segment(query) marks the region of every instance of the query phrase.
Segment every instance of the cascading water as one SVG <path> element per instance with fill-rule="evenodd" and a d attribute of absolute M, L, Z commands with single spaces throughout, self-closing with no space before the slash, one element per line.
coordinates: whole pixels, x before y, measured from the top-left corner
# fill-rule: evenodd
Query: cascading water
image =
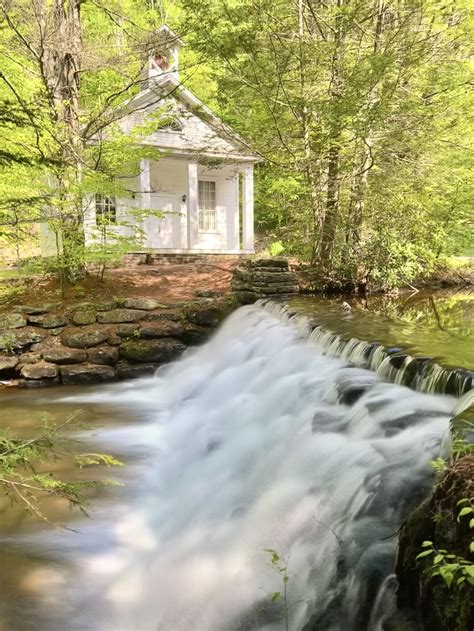
<path fill-rule="evenodd" d="M 235 311 L 210 342 L 162 370 L 155 377 L 110 387 L 73 399 L 98 405 L 111 399 L 135 411 L 137 425 L 99 432 L 95 439 L 105 451 L 120 443 L 143 456 L 122 501 L 97 508 L 94 518 L 75 527 L 79 532 L 30 534 L 23 543 L 53 555 L 58 567 L 42 584 L 43 591 L 28 603 L 18 628 L 54 631 L 279 631 L 284 629 L 314 631 L 378 631 L 393 607 L 395 583 L 393 575 L 398 528 L 404 519 L 429 491 L 434 481 L 431 463 L 449 443 L 449 420 L 460 401 L 452 397 L 418 393 L 398 384 L 384 383 L 376 373 L 349 364 L 346 360 L 324 356 L 317 343 L 301 337 L 301 330 L 257 305 Z M 266 548 L 274 549 L 287 562 L 288 584 L 271 564 Z"/>

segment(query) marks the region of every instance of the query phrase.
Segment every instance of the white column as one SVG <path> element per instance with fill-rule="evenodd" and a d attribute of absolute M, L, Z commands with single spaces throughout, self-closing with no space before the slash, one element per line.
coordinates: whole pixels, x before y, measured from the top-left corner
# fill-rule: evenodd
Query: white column
<path fill-rule="evenodd" d="M 193 161 L 188 163 L 188 177 L 187 200 L 187 236 L 188 234 L 187 245 L 188 249 L 192 249 L 197 244 L 198 238 L 198 167 L 197 162 Z"/>
<path fill-rule="evenodd" d="M 144 209 L 149 209 L 151 206 L 151 189 L 150 166 L 150 160 L 144 159 L 140 161 L 139 191 L 141 198 L 140 207 L 143 211 L 141 215 L 141 226 L 144 233 L 144 245 L 148 247 L 149 237 L 147 233 L 147 223 L 146 225 L 147 215 Z"/>
<path fill-rule="evenodd" d="M 253 252 L 254 250 L 254 195 L 253 172 L 253 164 L 244 166 L 243 176 L 242 203 L 243 201 L 242 217 L 243 250 Z"/>
<path fill-rule="evenodd" d="M 239 216 L 240 204 L 239 187 L 240 173 L 236 168 L 236 172 L 233 178 L 232 183 L 234 188 L 233 191 L 233 206 L 227 212 L 227 226 L 226 235 L 227 233 L 226 248 L 229 250 L 240 250 L 240 244 Z"/>

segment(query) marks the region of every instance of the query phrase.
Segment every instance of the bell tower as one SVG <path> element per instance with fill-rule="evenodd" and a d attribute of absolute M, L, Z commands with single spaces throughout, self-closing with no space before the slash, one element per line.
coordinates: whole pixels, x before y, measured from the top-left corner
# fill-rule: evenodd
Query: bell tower
<path fill-rule="evenodd" d="M 153 45 L 148 62 L 147 77 L 148 81 L 154 80 L 160 83 L 169 78 L 173 78 L 179 81 L 179 51 L 184 45 L 183 41 L 166 24 L 156 31 Z"/>

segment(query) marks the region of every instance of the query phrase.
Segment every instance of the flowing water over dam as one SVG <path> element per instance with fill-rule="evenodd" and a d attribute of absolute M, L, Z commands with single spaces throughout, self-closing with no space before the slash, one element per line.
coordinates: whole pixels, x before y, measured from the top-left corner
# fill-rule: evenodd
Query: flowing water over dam
<path fill-rule="evenodd" d="M 0 627 L 2 631 L 293 631 L 380 631 L 394 604 L 394 565 L 399 525 L 430 491 L 434 478 L 431 460 L 449 451 L 449 418 L 464 405 L 460 397 L 417 392 L 339 357 L 328 357 L 322 344 L 301 335 L 303 328 L 260 305 L 241 308 L 230 316 L 210 342 L 160 371 L 155 377 L 99 388 L 26 394 L 23 412 L 10 394 L 2 399 L 3 409 L 18 417 L 45 407 L 59 416 L 82 408 L 84 421 L 96 420 L 96 430 L 81 430 L 87 446 L 125 459 L 123 471 L 103 471 L 103 478 L 119 477 L 125 486 L 108 490 L 93 503 L 93 518 L 68 521 L 76 532 L 52 530 L 16 516 L 0 532 L 2 553 Z M 286 570 L 279 573 L 267 549 L 276 550 Z M 48 506 L 52 519 L 66 520 L 63 507 Z"/>

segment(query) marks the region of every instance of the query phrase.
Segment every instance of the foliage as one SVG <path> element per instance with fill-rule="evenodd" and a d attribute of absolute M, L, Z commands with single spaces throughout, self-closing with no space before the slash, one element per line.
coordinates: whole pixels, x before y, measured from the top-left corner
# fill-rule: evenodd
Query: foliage
<path fill-rule="evenodd" d="M 449 589 L 454 585 L 457 589 L 465 584 L 474 585 L 474 562 L 465 558 L 465 557 L 450 553 L 445 549 L 437 549 L 434 545 L 432 541 L 427 540 L 422 543 L 423 551 L 418 554 L 416 558 L 418 560 L 429 557 L 432 557 L 432 564 L 429 568 L 429 572 L 432 577 L 439 576 Z M 464 518 L 468 519 L 468 527 L 474 532 L 474 498 L 465 498 L 456 503 L 460 508 L 457 517 L 457 521 L 461 522 Z M 468 553 L 474 554 L 474 536 L 469 545 Z"/>
<path fill-rule="evenodd" d="M 53 424 L 48 416 L 44 416 L 43 423 L 34 438 L 29 439 L 19 438 L 7 430 L 0 433 L 0 486 L 11 502 L 19 504 L 28 512 L 44 520 L 50 521 L 40 507 L 41 499 L 46 496 L 53 497 L 67 501 L 72 508 L 77 508 L 86 515 L 87 505 L 87 491 L 112 482 L 81 481 L 64 482 L 51 472 L 42 473 L 39 469 L 67 455 L 72 456 L 77 466 L 82 467 L 94 465 L 117 466 L 122 463 L 110 455 L 97 453 L 77 453 L 77 443 L 63 433 L 78 427 L 77 412 L 67 417 L 65 421 L 59 424 Z"/>
<path fill-rule="evenodd" d="M 288 585 L 290 578 L 288 570 L 288 559 L 282 559 L 275 549 L 265 549 L 264 551 L 270 555 L 270 567 L 281 577 L 282 585 L 282 591 L 276 591 L 271 594 L 271 602 L 276 603 L 283 602 L 284 610 L 285 630 L 288 631 L 289 627 L 289 611 L 290 607 L 288 601 Z"/>
<path fill-rule="evenodd" d="M 283 0 L 235 0 L 224 4 L 218 0 L 181 0 L 186 12 L 182 22 L 191 27 L 190 39 L 218 86 L 216 99 L 219 113 L 249 140 L 266 161 L 258 170 L 256 182 L 256 215 L 258 228 L 270 234 L 270 240 L 281 240 L 287 252 L 311 259 L 326 278 L 373 279 L 380 285 L 394 286 L 431 270 L 434 260 L 443 253 L 473 253 L 471 164 L 472 140 L 468 111 L 472 106 L 470 46 L 473 24 L 468 2 L 461 0 L 445 5 L 435 0 L 427 2 L 314 2 L 288 3 Z"/>

